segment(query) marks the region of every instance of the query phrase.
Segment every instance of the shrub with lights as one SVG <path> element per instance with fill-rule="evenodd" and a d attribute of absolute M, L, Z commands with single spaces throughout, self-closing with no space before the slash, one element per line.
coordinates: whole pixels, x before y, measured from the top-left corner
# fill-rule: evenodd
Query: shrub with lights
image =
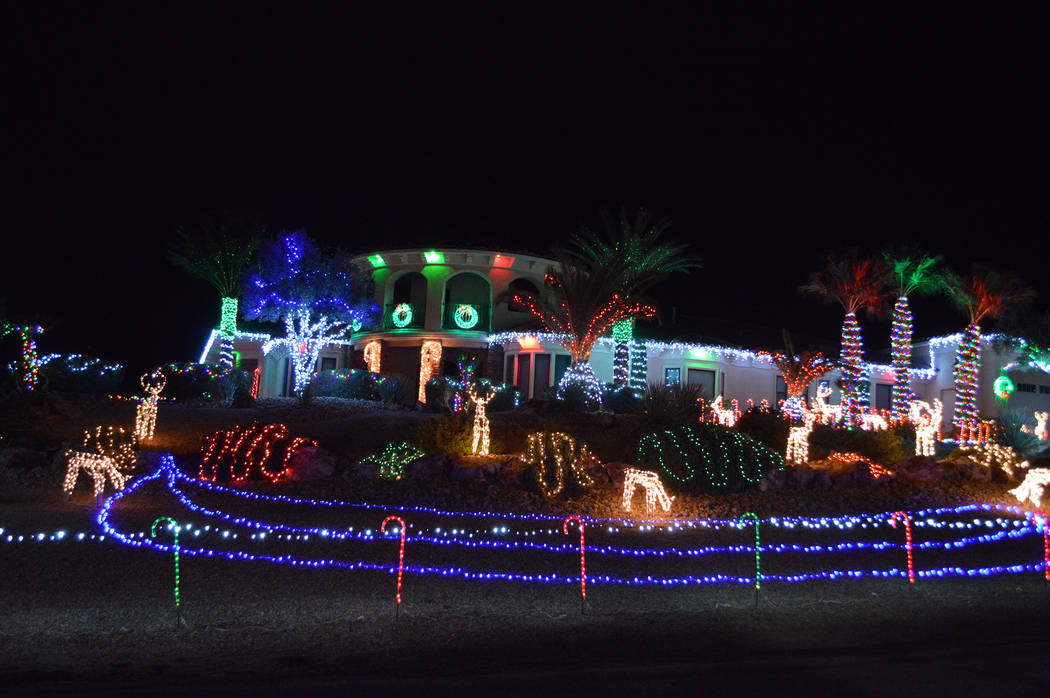
<path fill-rule="evenodd" d="M 374 326 L 380 309 L 369 300 L 364 280 L 331 257 L 324 255 L 316 244 L 301 231 L 284 232 L 261 246 L 256 270 L 250 275 L 244 287 L 244 316 L 249 319 L 284 322 L 285 337 L 268 341 L 263 347 L 264 354 L 279 347 L 291 358 L 294 369 L 294 390 L 299 394 L 310 381 L 321 349 L 330 342 L 345 337 L 355 320 L 363 326 Z"/>
<path fill-rule="evenodd" d="M 49 390 L 57 391 L 96 394 L 111 394 L 117 391 L 124 378 L 124 369 L 122 365 L 79 354 L 49 354 L 39 358 L 40 375 Z"/>
<path fill-rule="evenodd" d="M 383 379 L 380 375 L 366 371 L 354 369 L 337 369 L 321 371 L 314 376 L 311 383 L 314 397 L 335 397 L 348 399 L 369 400 L 375 401 L 379 400 L 378 384 Z"/>
<path fill-rule="evenodd" d="M 205 402 L 223 401 L 231 398 L 238 388 L 250 388 L 252 384 L 252 375 L 242 370 L 229 368 L 216 364 L 201 364 L 190 362 L 164 364 L 157 369 L 165 378 L 165 396 L 178 402 L 207 401 Z"/>
<path fill-rule="evenodd" d="M 198 478 L 203 481 L 240 483 L 264 480 L 276 482 L 286 474 L 290 461 L 298 450 L 306 446 L 317 447 L 316 442 L 302 437 L 293 437 L 286 426 L 281 424 L 260 425 L 256 423 L 218 431 L 205 437 Z"/>
<path fill-rule="evenodd" d="M 424 456 L 423 451 L 408 442 L 389 442 L 381 452 L 366 456 L 360 461 L 378 464 L 378 475 L 381 479 L 393 481 L 401 480 L 404 475 L 404 469 L 406 465 Z"/>
<path fill-rule="evenodd" d="M 648 434 L 638 441 L 635 462 L 641 467 L 659 472 L 665 485 L 673 490 L 683 492 L 706 492 L 714 490 L 738 490 L 755 487 L 767 472 L 784 468 L 783 458 L 761 443 L 734 430 L 717 425 L 702 423 L 689 426 L 680 426 Z"/>

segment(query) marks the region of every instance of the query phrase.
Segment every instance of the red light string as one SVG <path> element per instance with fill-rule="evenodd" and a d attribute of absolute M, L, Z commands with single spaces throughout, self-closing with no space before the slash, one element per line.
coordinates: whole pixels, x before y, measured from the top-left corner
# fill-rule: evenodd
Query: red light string
<path fill-rule="evenodd" d="M 890 524 L 896 528 L 897 519 L 898 515 L 902 516 L 905 524 L 906 538 L 906 544 L 909 582 L 914 584 L 915 580 L 913 558 L 911 520 L 907 512 L 903 511 L 898 511 L 891 514 Z"/>
<path fill-rule="evenodd" d="M 1044 542 L 1044 578 L 1050 582 L 1050 531 L 1048 531 L 1047 518 L 1044 514 L 1037 512 L 1032 512 L 1033 519 L 1042 519 L 1043 524 L 1042 526 Z"/>
<path fill-rule="evenodd" d="M 401 593 L 404 558 L 406 531 L 405 521 L 400 517 L 391 515 L 385 518 L 382 523 L 380 529 L 380 533 L 385 533 L 385 528 L 388 522 L 393 520 L 398 522 L 400 526 L 400 543 L 398 565 L 396 601 L 396 608 L 398 611 L 401 603 Z"/>
<path fill-rule="evenodd" d="M 563 532 L 567 534 L 569 522 L 573 520 L 577 521 L 579 525 L 580 541 L 580 573 L 581 595 L 581 612 L 586 598 L 586 577 L 585 554 L 585 537 L 583 520 L 578 515 L 573 515 L 566 518 L 563 523 Z"/>

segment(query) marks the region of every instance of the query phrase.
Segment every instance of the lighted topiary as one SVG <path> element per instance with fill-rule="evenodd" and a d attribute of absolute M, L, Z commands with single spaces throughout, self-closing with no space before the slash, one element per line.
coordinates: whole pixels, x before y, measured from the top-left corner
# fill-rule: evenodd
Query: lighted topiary
<path fill-rule="evenodd" d="M 285 475 L 289 464 L 296 451 L 305 446 L 317 447 L 317 442 L 301 437 L 292 437 L 287 427 L 281 424 L 260 425 L 253 424 L 246 426 L 236 426 L 228 430 L 221 430 L 205 437 L 199 474 L 199 479 L 210 482 L 223 481 L 241 482 L 264 479 L 275 482 Z"/>
<path fill-rule="evenodd" d="M 523 459 L 525 463 L 534 466 L 537 480 L 541 493 L 551 498 L 566 489 L 566 482 L 574 483 L 576 487 L 583 488 L 589 487 L 594 483 L 586 469 L 593 462 L 598 462 L 596 457 L 592 455 L 586 445 L 578 442 L 569 435 L 559 432 L 536 432 L 529 435 L 526 450 Z"/>
<path fill-rule="evenodd" d="M 646 435 L 638 443 L 635 461 L 639 466 L 663 473 L 666 485 L 677 491 L 695 492 L 713 489 L 743 489 L 755 486 L 767 471 L 785 468 L 782 458 L 764 445 L 736 431 L 717 425 L 702 423 L 697 425 L 675 427 Z"/>
<path fill-rule="evenodd" d="M 425 453 L 413 445 L 406 442 L 399 443 L 389 442 L 381 452 L 364 457 L 361 461 L 379 464 L 378 474 L 380 478 L 388 480 L 401 480 L 404 474 L 404 467 L 409 463 L 422 457 Z"/>

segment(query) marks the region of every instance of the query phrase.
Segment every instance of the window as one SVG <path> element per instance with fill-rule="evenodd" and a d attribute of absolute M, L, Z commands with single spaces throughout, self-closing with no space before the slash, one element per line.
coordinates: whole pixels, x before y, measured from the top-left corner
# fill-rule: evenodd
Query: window
<path fill-rule="evenodd" d="M 875 408 L 878 410 L 889 410 L 891 407 L 891 394 L 892 386 L 889 384 L 880 384 L 876 384 L 875 395 Z"/>
<path fill-rule="evenodd" d="M 556 355 L 555 358 L 553 384 L 558 386 L 564 373 L 567 369 L 570 363 L 571 357 L 568 355 Z"/>
<path fill-rule="evenodd" d="M 1039 393 L 1042 394 L 1050 394 L 1050 385 L 1040 385 L 1039 388 Z"/>
<path fill-rule="evenodd" d="M 786 384 L 782 376 L 778 375 L 776 379 L 775 393 L 774 404 L 779 405 L 782 401 L 786 401 L 787 397 L 787 393 Z"/>
<path fill-rule="evenodd" d="M 1016 391 L 1019 392 L 1035 393 L 1037 388 L 1036 384 L 1028 383 L 1016 383 Z"/>
<path fill-rule="evenodd" d="M 715 387 L 716 375 L 715 371 L 690 368 L 688 370 L 688 381 L 689 385 L 700 385 L 703 397 L 707 400 L 711 400 L 716 396 L 715 391 Z"/>
<path fill-rule="evenodd" d="M 665 385 L 668 386 L 678 385 L 681 381 L 681 368 L 665 368 Z"/>
<path fill-rule="evenodd" d="M 513 383 L 515 368 L 515 355 L 511 354 L 507 354 L 505 358 L 505 370 L 503 379 L 505 383 Z"/>
<path fill-rule="evenodd" d="M 550 385 L 549 382 L 550 378 L 551 354 L 534 354 L 534 374 L 533 397 L 540 398 Z"/>
<path fill-rule="evenodd" d="M 336 369 L 337 361 L 336 357 L 321 357 L 321 364 L 320 371 L 334 370 Z"/>

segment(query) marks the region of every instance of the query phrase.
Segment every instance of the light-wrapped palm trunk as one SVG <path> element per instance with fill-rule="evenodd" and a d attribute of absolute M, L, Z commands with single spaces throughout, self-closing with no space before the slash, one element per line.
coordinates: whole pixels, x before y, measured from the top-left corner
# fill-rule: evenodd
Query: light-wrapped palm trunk
<path fill-rule="evenodd" d="M 633 332 L 634 318 L 629 318 L 612 325 L 612 336 L 614 343 L 613 382 L 617 387 L 625 387 L 629 385 L 630 369 L 630 351 Z"/>
<path fill-rule="evenodd" d="M 907 297 L 902 295 L 897 300 L 894 306 L 891 337 L 892 364 L 895 376 L 892 392 L 892 412 L 894 420 L 901 422 L 907 420 L 911 401 L 910 377 L 909 372 L 912 350 L 913 320 Z"/>
<path fill-rule="evenodd" d="M 237 327 L 236 322 L 238 307 L 238 299 L 225 296 L 222 300 L 220 324 L 220 364 L 225 367 L 234 368 L 234 341 Z"/>
<path fill-rule="evenodd" d="M 861 329 L 854 312 L 847 312 L 842 326 L 841 351 L 840 361 L 843 385 L 842 396 L 842 412 L 844 426 L 850 429 L 859 426 L 862 403 L 860 393 L 860 388 L 862 368 L 861 364 L 863 352 L 861 333 Z"/>
<path fill-rule="evenodd" d="M 953 425 L 961 438 L 970 438 L 969 433 L 976 431 L 978 424 L 978 407 L 977 403 L 978 387 L 978 378 L 980 367 L 980 327 L 972 322 L 967 327 L 957 348 L 954 377 L 956 391 L 953 418 Z"/>

